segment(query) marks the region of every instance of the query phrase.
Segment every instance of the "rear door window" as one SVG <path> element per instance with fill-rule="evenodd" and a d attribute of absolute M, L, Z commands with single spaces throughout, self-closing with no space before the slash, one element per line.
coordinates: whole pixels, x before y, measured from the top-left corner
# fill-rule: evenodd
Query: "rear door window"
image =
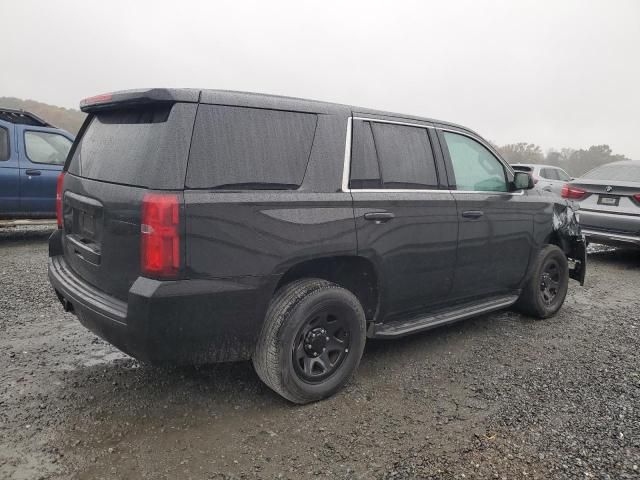
<path fill-rule="evenodd" d="M 3 127 L 0 127 L 0 161 L 5 161 L 10 158 L 9 141 L 9 134 L 7 129 Z"/>
<path fill-rule="evenodd" d="M 554 168 L 543 168 L 541 171 L 541 177 L 546 179 L 553 180 L 560 180 L 559 176 L 558 175 L 558 170 Z"/>
<path fill-rule="evenodd" d="M 445 140 L 455 177 L 456 189 L 464 191 L 489 191 L 504 192 L 508 191 L 505 168 L 501 162 L 485 147 L 475 140 L 467 136 L 451 132 L 443 132 Z"/>
<path fill-rule="evenodd" d="M 187 171 L 186 187 L 197 189 L 296 189 L 302 184 L 311 152 L 317 121 L 317 115 L 308 113 L 213 105 L 199 105 Z"/>
<path fill-rule="evenodd" d="M 41 164 L 60 165 L 64 165 L 72 143 L 69 139 L 62 135 L 54 133 L 37 131 L 26 131 L 24 134 L 26 156 L 31 162 Z"/>
<path fill-rule="evenodd" d="M 350 178 L 350 187 L 356 189 L 376 188 L 391 189 L 438 189 L 438 178 L 431 146 L 426 128 L 415 127 L 378 122 L 356 120 L 354 124 Z"/>

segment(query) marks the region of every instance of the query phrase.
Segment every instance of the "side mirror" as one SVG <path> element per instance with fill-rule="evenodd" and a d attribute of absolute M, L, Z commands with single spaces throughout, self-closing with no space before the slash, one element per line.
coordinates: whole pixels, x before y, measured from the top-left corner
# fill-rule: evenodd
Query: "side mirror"
<path fill-rule="evenodd" d="M 514 181 L 513 180 L 514 189 L 517 190 L 525 189 L 526 190 L 534 188 L 534 182 L 532 177 L 529 173 L 525 172 L 515 172 Z"/>

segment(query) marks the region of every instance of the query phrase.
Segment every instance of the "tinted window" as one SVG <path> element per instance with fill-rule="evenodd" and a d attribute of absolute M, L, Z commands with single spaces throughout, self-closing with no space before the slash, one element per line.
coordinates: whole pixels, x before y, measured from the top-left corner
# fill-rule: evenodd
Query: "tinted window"
<path fill-rule="evenodd" d="M 9 137 L 8 130 L 0 126 L 0 161 L 4 161 L 8 160 L 10 156 L 9 145 Z"/>
<path fill-rule="evenodd" d="M 199 106 L 189 160 L 186 185 L 191 188 L 252 189 L 296 189 L 302 182 L 310 155 L 318 116 L 311 114 L 261 109 L 205 105 Z"/>
<path fill-rule="evenodd" d="M 104 111 L 94 114 L 75 149 L 68 172 L 87 178 L 136 186 L 158 188 L 181 188 L 184 184 L 185 166 L 187 158 L 196 105 L 182 103 L 172 105 L 160 105 Z"/>
<path fill-rule="evenodd" d="M 640 182 L 640 161 L 639 161 L 628 164 L 612 164 L 599 167 L 583 175 L 582 178 L 596 180 L 625 181 Z"/>
<path fill-rule="evenodd" d="M 498 191 L 503 192 L 508 191 L 505 170 L 501 162 L 486 148 L 476 141 L 466 136 L 449 132 L 443 132 L 454 172 L 457 190 L 472 191 Z"/>
<path fill-rule="evenodd" d="M 381 188 L 381 183 L 380 170 L 372 131 L 370 122 L 354 121 L 353 130 L 351 159 L 350 188 Z"/>
<path fill-rule="evenodd" d="M 59 134 L 45 132 L 31 131 L 26 131 L 24 136 L 25 142 L 26 155 L 31 162 L 43 164 L 64 165 L 67 156 L 72 144 L 70 140 Z"/>
<path fill-rule="evenodd" d="M 532 167 L 526 166 L 512 165 L 512 168 L 516 171 L 532 172 L 533 171 Z"/>
<path fill-rule="evenodd" d="M 426 128 L 414 127 L 376 122 L 354 121 L 351 172 L 351 180 L 350 185 L 354 188 L 377 188 L 396 189 L 400 188 L 415 189 L 434 189 L 438 187 L 438 182 L 433 155 Z"/>
<path fill-rule="evenodd" d="M 549 168 L 545 168 L 541 169 L 541 177 L 546 179 L 553 180 L 559 180 L 557 169 Z"/>

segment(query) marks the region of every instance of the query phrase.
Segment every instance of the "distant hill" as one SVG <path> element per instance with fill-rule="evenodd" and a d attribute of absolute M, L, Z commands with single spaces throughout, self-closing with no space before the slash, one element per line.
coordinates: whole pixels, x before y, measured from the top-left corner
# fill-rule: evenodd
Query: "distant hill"
<path fill-rule="evenodd" d="M 12 97 L 0 97 L 0 107 L 27 110 L 39 116 L 48 122 L 55 126 L 66 130 L 75 135 L 79 130 L 83 122 L 86 115 L 78 110 L 72 109 L 68 109 L 31 100 L 24 100 Z"/>

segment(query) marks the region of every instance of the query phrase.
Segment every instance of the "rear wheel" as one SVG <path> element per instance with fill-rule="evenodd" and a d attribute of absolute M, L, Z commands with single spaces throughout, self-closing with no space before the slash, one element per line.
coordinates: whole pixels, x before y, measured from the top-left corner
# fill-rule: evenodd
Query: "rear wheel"
<path fill-rule="evenodd" d="M 516 309 L 530 316 L 541 319 L 550 317 L 556 314 L 563 304 L 568 290 L 569 271 L 566 256 L 560 248 L 554 245 L 546 245 L 539 253 L 534 263 L 530 277 L 524 287 L 520 297 L 515 305 Z"/>
<path fill-rule="evenodd" d="M 271 389 L 292 402 L 302 404 L 325 398 L 338 391 L 356 370 L 363 352 L 365 341 L 365 317 L 361 304 L 351 292 L 325 280 L 313 279 L 302 279 L 285 286 L 276 294 L 269 307 L 253 358 L 254 367 L 259 376 Z"/>

